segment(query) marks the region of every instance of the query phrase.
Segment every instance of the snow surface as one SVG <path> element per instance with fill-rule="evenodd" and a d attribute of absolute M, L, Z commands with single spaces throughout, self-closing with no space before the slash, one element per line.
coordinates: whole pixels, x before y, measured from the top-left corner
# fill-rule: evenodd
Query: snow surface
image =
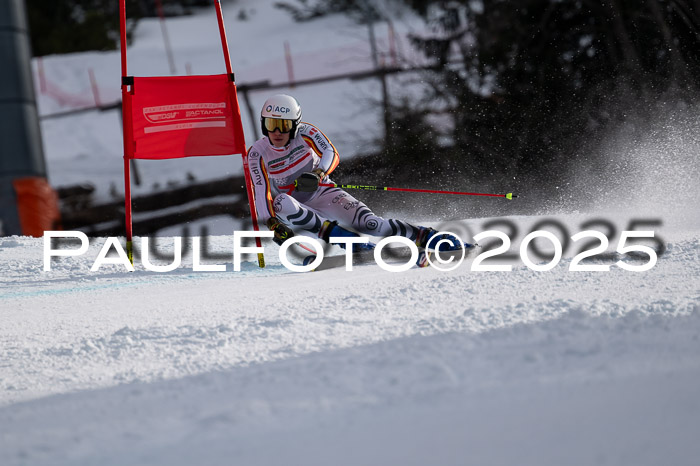
<path fill-rule="evenodd" d="M 571 252 L 554 270 L 536 273 L 515 261 L 512 272 L 472 272 L 468 261 L 452 273 L 420 268 L 393 275 L 373 265 L 307 274 L 290 273 L 276 261 L 276 246 L 266 245 L 269 267 L 260 270 L 252 261 L 235 273 L 228 258 L 208 262 L 228 264 L 226 272 L 193 272 L 190 257 L 179 270 L 163 274 L 108 265 L 93 273 L 89 270 L 104 241 L 96 240 L 84 257 L 55 259 L 50 272 L 43 272 L 42 239 L 12 237 L 0 240 L 0 265 L 3 276 L 0 383 L 0 464 L 593 464 L 696 464 L 700 449 L 696 440 L 700 427 L 700 236 L 696 227 L 690 231 L 657 231 L 666 238 L 667 251 L 650 271 L 635 274 L 613 266 L 609 272 L 570 272 Z M 221 255 L 231 252 L 231 237 L 214 237 L 208 251 Z M 511 219 L 525 230 L 537 218 L 519 217 Z M 573 230 L 582 218 L 557 217 Z"/>
<path fill-rule="evenodd" d="M 189 465 L 194 464 L 289 465 L 563 465 L 697 465 L 700 454 L 700 216 L 694 202 L 699 194 L 697 112 L 689 108 L 682 118 L 667 118 L 642 142 L 612 134 L 610 166 L 603 181 L 582 167 L 577 191 L 586 193 L 589 210 L 566 209 L 498 219 L 519 227 L 510 249 L 516 254 L 522 237 L 544 219 L 556 220 L 573 236 L 591 219 L 608 219 L 617 230 L 610 238 L 610 252 L 632 219 L 659 219 L 662 224 L 652 228 L 667 250 L 651 270 L 639 273 L 623 270 L 611 260 L 609 272 L 573 272 L 568 269 L 579 245 L 567 247 L 560 263 L 548 272 L 535 272 L 513 258 L 511 272 L 474 272 L 469 261 L 450 273 L 421 268 L 393 274 L 372 265 L 307 274 L 288 272 L 277 259 L 277 246 L 266 244 L 267 268 L 259 269 L 250 256 L 238 273 L 231 269 L 231 233 L 210 238 L 209 253 L 222 256 L 204 262 L 227 265 L 223 272 L 194 272 L 190 253 L 180 268 L 168 273 L 147 272 L 140 263 L 132 273 L 115 264 L 89 271 L 106 239 L 94 240 L 85 256 L 54 259 L 51 271 L 43 272 L 44 240 L 24 237 L 0 237 L 0 465 Z M 48 167 L 54 184 L 92 180 L 120 185 L 121 143 L 116 115 L 105 113 L 43 121 Z M 348 22 L 340 17 L 301 28 L 262 3 L 225 4 L 230 42 L 235 44 L 239 27 L 252 36 L 261 23 L 231 21 L 240 5 L 271 17 L 267 36 L 245 43 L 261 49 L 237 58 L 241 66 L 259 67 L 259 78 L 285 79 L 269 75 L 268 67 L 283 60 L 281 41 L 322 31 L 324 40 L 308 37 L 309 50 L 346 44 L 339 37 Z M 198 46 L 210 43 L 214 13 L 203 11 L 193 17 L 168 21 L 175 47 L 185 48 L 196 72 L 212 64 Z M 43 65 L 63 72 L 66 86 L 89 65 L 111 76 L 119 74 L 117 55 L 95 53 L 46 58 Z M 167 62 L 157 51 L 159 24 L 145 20 L 139 27 L 130 60 L 150 72 L 167 71 Z M 164 180 L 194 168 L 202 178 L 241 169 L 230 161 L 154 166 L 148 176 Z M 325 102 L 350 86 L 333 82 L 320 88 L 294 90 L 301 100 L 318 92 Z M 493 219 L 463 219 L 463 230 L 478 234 Z M 325 127 L 353 122 L 312 108 Z M 198 31 L 180 44 L 173 30 Z M 159 250 L 172 254 L 172 240 L 160 237 Z M 438 226 L 446 218 L 437 215 L 422 221 Z"/>

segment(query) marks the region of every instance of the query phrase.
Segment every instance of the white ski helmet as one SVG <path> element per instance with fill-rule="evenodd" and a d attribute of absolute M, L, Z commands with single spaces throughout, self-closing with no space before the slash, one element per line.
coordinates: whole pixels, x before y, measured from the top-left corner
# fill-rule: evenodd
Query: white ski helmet
<path fill-rule="evenodd" d="M 290 132 L 290 140 L 296 137 L 299 123 L 300 123 L 302 113 L 300 105 L 295 98 L 284 94 L 278 94 L 272 96 L 264 102 L 261 112 L 261 127 L 263 135 L 268 136 L 268 132 L 273 132 L 277 129 L 284 133 Z"/>

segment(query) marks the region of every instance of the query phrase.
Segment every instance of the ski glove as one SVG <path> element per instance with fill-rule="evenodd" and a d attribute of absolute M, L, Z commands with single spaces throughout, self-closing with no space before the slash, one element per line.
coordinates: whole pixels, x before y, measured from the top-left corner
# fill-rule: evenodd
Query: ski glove
<path fill-rule="evenodd" d="M 295 181 L 295 186 L 298 191 L 303 192 L 312 192 L 317 191 L 320 180 L 319 176 L 316 173 L 307 172 L 302 174 Z"/>
<path fill-rule="evenodd" d="M 313 192 L 317 190 L 320 182 L 325 177 L 325 173 L 320 169 L 315 169 L 311 172 L 306 172 L 301 174 L 294 183 L 297 190 L 301 192 Z"/>
<path fill-rule="evenodd" d="M 272 217 L 267 220 L 267 225 L 270 230 L 274 232 L 273 241 L 277 244 L 281 246 L 286 240 L 294 236 L 294 234 L 292 230 L 282 223 L 275 217 Z"/>

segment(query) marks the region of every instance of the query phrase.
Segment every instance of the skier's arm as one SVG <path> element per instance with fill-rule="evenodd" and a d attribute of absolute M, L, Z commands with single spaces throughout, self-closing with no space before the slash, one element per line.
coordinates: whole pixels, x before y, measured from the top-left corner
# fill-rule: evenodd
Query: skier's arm
<path fill-rule="evenodd" d="M 272 197 L 269 180 L 264 162 L 260 153 L 256 151 L 254 147 L 251 147 L 248 152 L 248 159 L 249 171 L 254 192 L 256 210 L 258 215 L 258 222 L 266 224 L 268 219 L 274 216 L 274 210 L 272 206 Z"/>
<path fill-rule="evenodd" d="M 336 149 L 326 135 L 313 125 L 306 123 L 301 123 L 299 130 L 304 140 L 320 158 L 319 164 L 315 167 L 314 171 L 319 175 L 322 180 L 333 172 L 339 163 L 339 155 Z"/>

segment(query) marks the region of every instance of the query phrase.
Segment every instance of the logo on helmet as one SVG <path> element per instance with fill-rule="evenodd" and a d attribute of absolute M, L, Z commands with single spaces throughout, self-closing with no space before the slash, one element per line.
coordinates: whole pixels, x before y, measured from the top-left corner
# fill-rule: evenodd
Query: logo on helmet
<path fill-rule="evenodd" d="M 291 109 L 287 107 L 284 107 L 269 105 L 266 107 L 266 111 L 270 112 L 283 113 L 290 113 Z"/>

